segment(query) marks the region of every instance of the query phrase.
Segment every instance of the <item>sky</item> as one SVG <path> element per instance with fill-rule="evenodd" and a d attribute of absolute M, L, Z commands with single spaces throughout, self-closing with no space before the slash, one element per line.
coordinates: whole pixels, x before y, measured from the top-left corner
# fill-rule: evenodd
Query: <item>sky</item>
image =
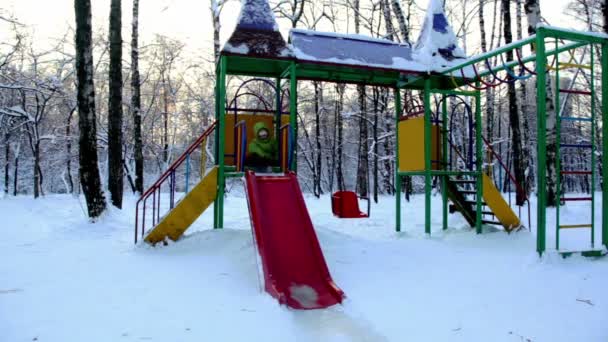
<path fill-rule="evenodd" d="M 190 51 L 209 51 L 212 47 L 212 30 L 209 0 L 140 0 L 140 34 L 142 41 L 150 41 L 156 33 L 183 41 Z M 0 7 L 4 15 L 11 13 L 22 23 L 28 26 L 33 33 L 35 42 L 43 48 L 52 46 L 53 39 L 64 35 L 69 27 L 74 25 L 74 17 L 73 0 L 2 0 Z M 551 24 L 571 28 L 573 21 L 562 13 L 569 0 L 541 0 L 542 12 L 544 17 L 548 19 Z M 221 39 L 225 42 L 234 26 L 241 5 L 238 0 L 228 1 L 223 11 L 221 19 L 222 23 Z M 110 5 L 110 0 L 91 0 L 93 8 L 93 27 L 107 27 Z M 123 0 L 123 39 L 129 39 L 130 33 L 132 0 Z M 420 0 L 416 2 L 421 8 L 426 8 L 427 0 Z M 286 23 L 279 22 L 284 35 L 288 28 Z M 7 31 L 0 32 L 0 39 L 6 38 Z"/>

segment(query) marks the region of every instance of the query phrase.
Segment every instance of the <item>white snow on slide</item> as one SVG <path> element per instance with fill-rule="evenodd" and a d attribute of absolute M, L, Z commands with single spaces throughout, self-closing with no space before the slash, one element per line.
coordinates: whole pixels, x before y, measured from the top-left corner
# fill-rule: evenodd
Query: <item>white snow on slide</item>
<path fill-rule="evenodd" d="M 26 197 L 0 199 L 0 341 L 76 341 L 80 342 L 107 341 L 475 341 L 608 341 L 608 258 L 595 260 L 574 256 L 564 260 L 553 252 L 540 259 L 535 252 L 535 235 L 526 231 L 508 235 L 499 231 L 475 235 L 458 215 L 450 215 L 449 231 L 441 232 L 439 195 L 433 199 L 433 235 L 427 238 L 423 233 L 423 197 L 415 197 L 411 203 L 403 203 L 403 233 L 394 233 L 394 198 L 384 196 L 378 205 L 373 205 L 371 219 L 341 220 L 331 216 L 329 198 L 307 198 L 307 203 L 334 281 L 347 295 L 346 303 L 325 310 L 295 311 L 288 309 L 260 290 L 246 202 L 234 189 L 226 200 L 225 230 L 208 230 L 212 222 L 211 211 L 206 212 L 184 239 L 163 247 L 133 246 L 133 198 L 127 198 L 124 211 L 113 210 L 96 224 L 87 223 L 78 200 L 69 196 L 49 196 L 36 200 Z M 572 206 L 561 211 L 566 218 L 576 221 L 589 216 L 582 207 Z M 553 215 L 548 215 L 550 228 Z"/>

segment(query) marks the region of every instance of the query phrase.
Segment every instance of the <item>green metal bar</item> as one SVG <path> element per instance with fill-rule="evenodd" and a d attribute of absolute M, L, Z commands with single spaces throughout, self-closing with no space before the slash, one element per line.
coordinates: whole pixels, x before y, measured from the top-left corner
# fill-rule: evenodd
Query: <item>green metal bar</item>
<path fill-rule="evenodd" d="M 219 141 L 217 141 L 219 153 L 217 161 L 219 167 L 218 170 L 218 183 L 217 200 L 218 206 L 216 216 L 217 214 L 217 226 L 214 228 L 223 228 L 224 199 L 225 185 L 225 160 L 225 126 L 226 88 L 226 74 L 227 62 L 226 57 L 222 56 L 220 59 L 220 72 L 218 81 L 219 95 L 218 113 L 219 117 L 217 130 L 219 130 Z"/>
<path fill-rule="evenodd" d="M 546 165 L 546 76 L 546 59 L 543 29 L 538 29 L 536 36 L 536 61 L 537 83 L 537 156 L 538 160 L 537 171 L 537 191 L 538 195 L 537 202 L 537 251 L 541 257 L 546 248 Z"/>
<path fill-rule="evenodd" d="M 483 164 L 482 145 L 483 147 L 481 120 L 481 96 L 479 91 L 476 91 L 475 98 L 475 117 L 476 125 L 475 123 L 476 135 L 476 168 L 477 176 L 476 213 L 476 230 L 479 235 L 482 231 L 482 210 L 483 188 L 482 168 Z M 480 82 L 476 81 L 476 86 L 480 87 Z"/>
<path fill-rule="evenodd" d="M 605 43 L 607 38 L 604 36 L 600 36 L 596 33 L 591 34 L 582 32 L 577 32 L 570 30 L 563 29 L 555 27 L 540 27 L 539 30 L 542 29 L 545 36 L 548 37 L 552 37 L 574 41 L 584 42 L 589 43 Z"/>
<path fill-rule="evenodd" d="M 449 135 L 447 117 L 447 100 L 444 94 L 442 104 L 442 126 L 441 135 L 442 147 L 441 151 L 443 164 L 445 169 L 444 171 L 450 171 L 450 168 L 448 166 L 448 137 Z M 448 196 L 447 189 L 448 175 L 441 176 L 442 198 L 442 225 L 443 230 L 447 230 L 448 226 Z"/>
<path fill-rule="evenodd" d="M 454 95 L 467 96 L 471 96 L 473 97 L 477 95 L 477 91 L 473 91 L 453 90 L 447 90 L 437 89 L 433 89 L 433 93 L 435 93 L 443 95 Z"/>
<path fill-rule="evenodd" d="M 282 112 L 281 103 L 281 80 L 280 78 L 276 78 L 275 82 L 276 92 L 276 97 L 275 101 L 276 105 L 275 126 L 275 138 L 277 142 L 280 141 L 280 137 L 281 115 L 281 110 Z"/>
<path fill-rule="evenodd" d="M 218 60 L 216 67 L 216 80 L 214 89 L 215 103 L 215 120 L 219 123 L 220 114 L 219 105 L 220 98 L 219 93 L 219 82 L 221 70 L 220 71 L 221 64 Z M 220 154 L 219 147 L 219 129 L 216 128 L 214 133 L 215 137 L 214 151 L 216 164 L 219 160 L 219 155 L 223 154 L 223 150 Z M 219 196 L 214 201 L 213 207 L 213 211 L 214 215 L 213 224 L 214 229 L 218 227 L 219 223 L 218 221 L 219 213 Z"/>
<path fill-rule="evenodd" d="M 399 232 L 401 231 L 401 178 L 399 170 L 399 147 L 399 119 L 401 115 L 401 96 L 400 91 L 398 88 L 394 90 L 395 104 L 395 135 L 396 139 L 395 146 L 396 153 L 395 172 L 395 176 L 396 216 L 396 231 Z"/>
<path fill-rule="evenodd" d="M 557 203 L 556 208 L 556 224 L 555 228 L 556 238 L 556 250 L 560 250 L 560 212 L 562 191 L 561 186 L 561 150 L 559 146 L 561 141 L 561 123 L 562 121 L 559 114 L 560 112 L 560 90 L 559 66 L 559 53 L 555 57 L 556 68 L 555 69 L 555 102 L 556 124 L 556 184 L 555 203 Z M 556 37 L 555 42 L 556 48 L 558 44 L 558 41 Z"/>
<path fill-rule="evenodd" d="M 430 79 L 426 78 L 424 85 L 424 145 L 425 173 L 424 172 L 425 180 L 425 233 L 431 235 L 431 145 L 432 141 L 431 134 L 431 107 L 430 98 L 431 94 L 430 83 Z"/>
<path fill-rule="evenodd" d="M 602 189 L 602 242 L 607 249 L 608 247 L 608 171 L 608 167 L 605 167 L 608 156 L 608 43 L 603 43 L 601 47 L 602 53 L 601 52 L 602 78 L 602 103 L 601 103 L 602 119 Z"/>
<path fill-rule="evenodd" d="M 545 53 L 546 56 L 550 56 L 558 54 L 569 50 L 578 48 L 587 44 L 586 43 L 577 42 L 575 43 L 566 44 L 556 49 L 549 51 Z M 511 68 L 519 65 L 519 60 L 508 62 L 504 65 L 500 65 L 493 68 L 491 72 L 497 72 L 505 69 L 505 67 Z M 536 55 L 532 55 L 527 57 L 522 58 L 522 63 L 527 63 L 536 61 Z M 480 71 L 479 74 L 480 77 L 484 77 L 490 75 L 491 71 L 486 70 L 484 71 Z"/>
<path fill-rule="evenodd" d="M 290 69 L 290 129 L 292 133 L 293 141 L 293 148 L 291 152 L 292 154 L 290 170 L 297 172 L 297 140 L 298 136 L 297 119 L 297 92 L 296 63 L 292 62 Z"/>
<path fill-rule="evenodd" d="M 590 76 L 590 84 L 592 96 L 591 97 L 591 143 L 592 147 L 591 158 L 591 199 L 592 197 L 591 206 L 591 248 L 593 249 L 595 245 L 595 177 L 595 154 L 596 150 L 595 141 L 595 85 L 594 81 L 595 75 L 595 58 L 593 46 L 592 44 L 590 47 L 590 63 L 591 67 Z"/>
<path fill-rule="evenodd" d="M 526 45 L 534 42 L 537 36 L 533 35 L 519 41 L 514 42 L 492 51 L 467 60 L 467 61 L 458 65 L 441 71 L 442 74 L 446 74 L 455 71 L 457 71 L 465 67 L 485 60 L 486 59 L 490 58 L 514 49 L 522 47 Z"/>

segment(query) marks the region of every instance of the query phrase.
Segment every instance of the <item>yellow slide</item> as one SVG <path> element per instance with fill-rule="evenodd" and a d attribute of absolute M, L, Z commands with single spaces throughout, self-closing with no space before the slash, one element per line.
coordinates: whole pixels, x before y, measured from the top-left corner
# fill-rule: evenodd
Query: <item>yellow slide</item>
<path fill-rule="evenodd" d="M 518 228 L 521 224 L 519 219 L 508 204 L 504 199 L 499 191 L 494 184 L 490 177 L 483 173 L 483 199 L 494 214 L 497 220 L 502 224 L 506 231 L 510 232 L 512 230 Z"/>
<path fill-rule="evenodd" d="M 174 241 L 178 239 L 190 226 L 214 201 L 217 195 L 217 178 L 218 170 L 215 166 L 188 194 L 166 215 L 161 220 L 146 236 L 144 240 L 149 243 L 154 244 L 163 241 L 167 237 Z"/>

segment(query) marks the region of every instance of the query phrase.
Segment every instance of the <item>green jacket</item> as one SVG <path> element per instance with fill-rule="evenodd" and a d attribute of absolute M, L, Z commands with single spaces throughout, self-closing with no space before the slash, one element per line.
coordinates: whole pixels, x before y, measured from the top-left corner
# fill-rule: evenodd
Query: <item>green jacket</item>
<path fill-rule="evenodd" d="M 269 160 L 274 161 L 278 160 L 278 146 L 277 141 L 273 138 L 270 130 L 266 127 L 265 123 L 260 121 L 255 124 L 254 127 L 255 138 L 249 143 L 248 148 L 248 153 L 256 157 Z M 262 129 L 266 129 L 269 133 L 267 138 L 262 140 L 258 136 L 258 132 Z"/>

